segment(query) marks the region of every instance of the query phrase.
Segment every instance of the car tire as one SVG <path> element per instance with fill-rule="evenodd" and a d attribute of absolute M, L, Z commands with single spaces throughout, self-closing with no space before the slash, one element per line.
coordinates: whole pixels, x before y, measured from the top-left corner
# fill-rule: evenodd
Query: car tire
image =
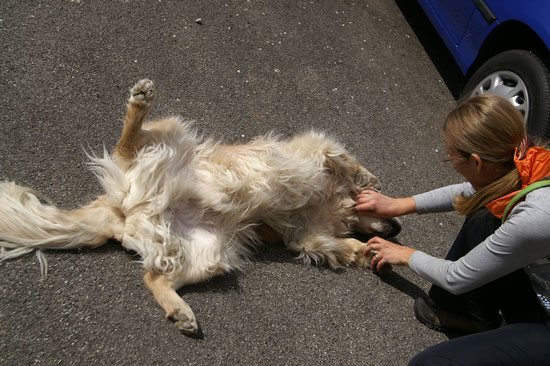
<path fill-rule="evenodd" d="M 464 98 L 472 95 L 488 93 L 498 94 L 509 100 L 526 117 L 527 129 L 529 135 L 535 136 L 550 137 L 550 74 L 546 66 L 537 56 L 530 52 L 522 50 L 510 50 L 496 55 L 485 62 L 471 75 L 460 97 Z"/>

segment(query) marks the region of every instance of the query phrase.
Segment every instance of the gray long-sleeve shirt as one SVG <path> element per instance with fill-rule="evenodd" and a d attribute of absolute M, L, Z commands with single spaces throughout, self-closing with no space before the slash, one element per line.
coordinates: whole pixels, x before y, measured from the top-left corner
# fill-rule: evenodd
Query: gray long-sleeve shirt
<path fill-rule="evenodd" d="M 525 199 L 519 203 L 513 208 L 504 224 L 485 240 L 478 245 L 465 256 L 456 261 L 449 261 L 433 257 L 421 251 L 414 252 L 410 259 L 409 264 L 411 270 L 430 282 L 439 286 L 455 294 L 460 294 L 476 288 L 550 255 L 550 187 L 542 187 L 528 194 Z M 452 203 L 456 195 L 462 193 L 469 195 L 474 193 L 473 187 L 468 183 L 448 186 L 414 196 L 418 214 L 453 211 Z"/>

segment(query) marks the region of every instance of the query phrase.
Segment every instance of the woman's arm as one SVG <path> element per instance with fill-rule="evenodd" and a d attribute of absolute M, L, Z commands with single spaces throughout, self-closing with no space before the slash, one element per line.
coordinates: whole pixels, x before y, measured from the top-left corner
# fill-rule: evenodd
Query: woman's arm
<path fill-rule="evenodd" d="M 355 199 L 357 203 L 355 210 L 357 213 L 384 219 L 391 218 L 417 212 L 420 214 L 432 212 L 444 212 L 453 210 L 453 203 L 456 196 L 460 194 L 471 195 L 474 191 L 472 187 L 469 183 L 463 183 L 440 188 L 424 193 L 405 198 L 392 198 L 371 190 L 366 190 L 360 193 Z"/>
<path fill-rule="evenodd" d="M 462 194 L 466 196 L 472 195 L 475 191 L 469 182 L 447 186 L 413 196 L 416 204 L 418 214 L 441 212 L 448 212 L 454 210 L 453 203 L 457 195 L 461 195 Z"/>
<path fill-rule="evenodd" d="M 371 190 L 367 190 L 360 193 L 355 199 L 357 203 L 355 210 L 356 213 L 384 219 L 391 218 L 411 213 L 416 212 L 416 205 L 414 200 L 412 197 L 404 198 L 392 198 Z"/>
<path fill-rule="evenodd" d="M 522 202 L 514 210 L 514 214 L 493 234 L 477 246 L 465 256 L 454 262 L 436 258 L 419 251 L 415 252 L 411 255 L 408 263 L 411 270 L 430 282 L 439 286 L 454 294 L 460 294 L 476 288 L 550 255 L 550 212 L 534 207 L 529 207 L 528 203 Z"/>
<path fill-rule="evenodd" d="M 387 263 L 397 265 L 408 265 L 411 270 L 430 282 L 439 286 L 454 294 L 459 294 L 469 291 L 537 261 L 550 255 L 550 188 L 543 188 L 531 193 L 524 202 L 519 203 L 512 211 L 510 217 L 504 224 L 485 240 L 479 244 L 465 256 L 454 262 L 436 258 L 420 251 L 395 244 L 380 238 L 374 238 L 368 241 L 365 254 L 372 252 L 377 253 L 371 264 L 371 268 L 380 270 L 383 265 Z"/>

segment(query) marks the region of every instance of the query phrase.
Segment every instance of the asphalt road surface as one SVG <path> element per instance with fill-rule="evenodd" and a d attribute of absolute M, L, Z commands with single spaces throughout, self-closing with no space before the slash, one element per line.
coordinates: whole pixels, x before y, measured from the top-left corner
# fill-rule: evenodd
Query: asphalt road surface
<path fill-rule="evenodd" d="M 453 107 L 461 81 L 451 60 L 411 0 L 317 0 L 226 0 L 222 1 L 128 0 L 4 0 L 0 2 L 1 77 L 0 82 L 0 179 L 12 180 L 42 192 L 60 207 L 73 208 L 101 194 L 99 185 L 87 167 L 86 153 L 113 149 L 119 134 L 129 88 L 140 78 L 154 79 L 159 95 L 151 116 L 178 114 L 195 121 L 199 133 L 232 143 L 273 131 L 285 137 L 311 128 L 325 131 L 343 143 L 383 184 L 386 195 L 404 196 L 460 181 L 460 177 L 441 162 L 445 151 L 440 128 L 446 115 Z M 414 354 L 449 337 L 428 329 L 414 319 L 413 300 L 430 285 L 404 267 L 387 276 L 377 276 L 367 269 L 353 267 L 337 271 L 301 264 L 280 245 L 260 250 L 241 271 L 185 288 L 179 292 L 193 308 L 204 333 L 203 340 L 184 337 L 164 315 L 142 282 L 142 270 L 137 258 L 113 242 L 95 250 L 48 252 L 49 274 L 43 280 L 34 254 L 0 264 L 0 365 L 405 365 Z M 460 227 L 461 219 L 452 214 L 403 217 L 403 230 L 397 241 L 443 257 Z"/>

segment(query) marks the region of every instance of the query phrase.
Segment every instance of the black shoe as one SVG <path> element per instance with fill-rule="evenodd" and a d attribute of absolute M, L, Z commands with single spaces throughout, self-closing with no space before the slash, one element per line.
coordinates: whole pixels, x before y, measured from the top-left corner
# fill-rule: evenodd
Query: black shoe
<path fill-rule="evenodd" d="M 414 303 L 414 312 L 417 319 L 418 320 L 429 328 L 437 331 L 444 332 L 452 331 L 464 334 L 469 334 L 481 332 L 494 329 L 500 327 L 501 322 L 483 322 L 468 316 L 451 312 L 440 308 L 434 301 L 429 298 L 425 299 L 419 296 Z"/>

